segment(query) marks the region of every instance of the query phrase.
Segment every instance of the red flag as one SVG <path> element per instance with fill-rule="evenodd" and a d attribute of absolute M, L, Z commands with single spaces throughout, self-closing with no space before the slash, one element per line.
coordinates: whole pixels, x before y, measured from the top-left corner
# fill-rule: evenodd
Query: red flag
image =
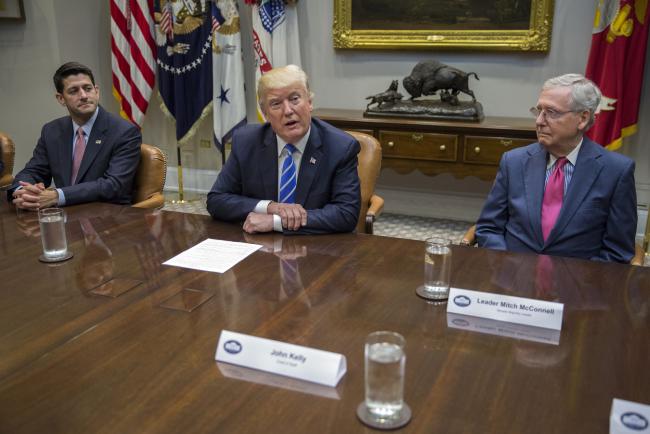
<path fill-rule="evenodd" d="M 589 138 L 613 151 L 622 145 L 622 139 L 636 133 L 648 33 L 648 0 L 599 0 L 596 12 L 592 37 L 592 43 L 585 75 L 599 86 L 603 95 L 596 121 L 588 133 Z"/>
<path fill-rule="evenodd" d="M 110 0 L 111 22 L 111 39 L 112 61 L 113 93 L 120 104 L 120 114 L 141 128 L 155 82 L 156 60 L 156 47 L 154 34 L 153 0 Z"/>

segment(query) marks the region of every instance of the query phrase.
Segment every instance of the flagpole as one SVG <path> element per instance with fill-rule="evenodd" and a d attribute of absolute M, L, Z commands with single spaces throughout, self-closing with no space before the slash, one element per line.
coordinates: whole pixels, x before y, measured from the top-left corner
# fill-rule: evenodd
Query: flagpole
<path fill-rule="evenodd" d="M 183 182 L 182 166 L 181 151 L 180 146 L 181 145 L 177 144 L 177 154 L 178 168 L 177 172 L 178 176 L 178 185 L 179 201 L 173 201 L 173 203 L 185 203 L 184 197 Z"/>

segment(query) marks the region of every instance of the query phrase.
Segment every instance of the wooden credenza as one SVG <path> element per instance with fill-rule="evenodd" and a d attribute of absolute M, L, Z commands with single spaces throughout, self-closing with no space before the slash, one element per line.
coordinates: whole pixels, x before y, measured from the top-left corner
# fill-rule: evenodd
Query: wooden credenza
<path fill-rule="evenodd" d="M 400 173 L 408 173 L 416 170 L 431 176 L 449 172 L 458 178 L 473 176 L 490 181 L 495 177 L 501 156 L 505 152 L 516 147 L 524 146 L 536 141 L 535 124 L 534 119 L 505 117 L 486 117 L 482 122 L 430 121 L 412 119 L 364 117 L 361 110 L 331 109 L 315 109 L 312 115 L 341 129 L 360 131 L 373 135 L 380 141 L 383 153 L 382 168 L 390 168 Z"/>

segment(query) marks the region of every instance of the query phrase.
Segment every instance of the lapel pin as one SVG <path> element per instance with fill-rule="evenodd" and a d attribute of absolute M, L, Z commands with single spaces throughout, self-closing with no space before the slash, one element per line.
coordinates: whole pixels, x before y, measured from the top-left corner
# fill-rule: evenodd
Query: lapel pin
<path fill-rule="evenodd" d="M 316 159 L 313 157 L 311 157 L 309 162 L 311 163 L 309 164 L 316 164 Z"/>
<path fill-rule="evenodd" d="M 97 144 L 101 144 L 101 140 L 96 140 L 95 144 L 96 143 Z"/>

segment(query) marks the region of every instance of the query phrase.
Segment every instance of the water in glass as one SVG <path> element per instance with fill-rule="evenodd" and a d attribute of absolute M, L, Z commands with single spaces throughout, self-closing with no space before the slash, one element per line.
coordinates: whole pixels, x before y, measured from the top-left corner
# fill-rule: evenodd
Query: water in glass
<path fill-rule="evenodd" d="M 39 219 L 44 256 L 48 258 L 55 258 L 64 256 L 67 252 L 67 244 L 65 230 L 64 216 L 60 214 L 56 214 L 52 215 L 41 215 Z"/>
<path fill-rule="evenodd" d="M 366 405 L 369 412 L 380 418 L 389 418 L 399 413 L 403 405 L 403 397 L 405 357 L 402 347 L 393 343 L 381 342 L 366 345 L 365 369 L 366 377 Z"/>
<path fill-rule="evenodd" d="M 425 290 L 435 298 L 447 298 L 450 284 L 451 256 L 451 250 L 448 246 L 428 245 L 425 250 L 424 271 L 424 282 Z"/>

